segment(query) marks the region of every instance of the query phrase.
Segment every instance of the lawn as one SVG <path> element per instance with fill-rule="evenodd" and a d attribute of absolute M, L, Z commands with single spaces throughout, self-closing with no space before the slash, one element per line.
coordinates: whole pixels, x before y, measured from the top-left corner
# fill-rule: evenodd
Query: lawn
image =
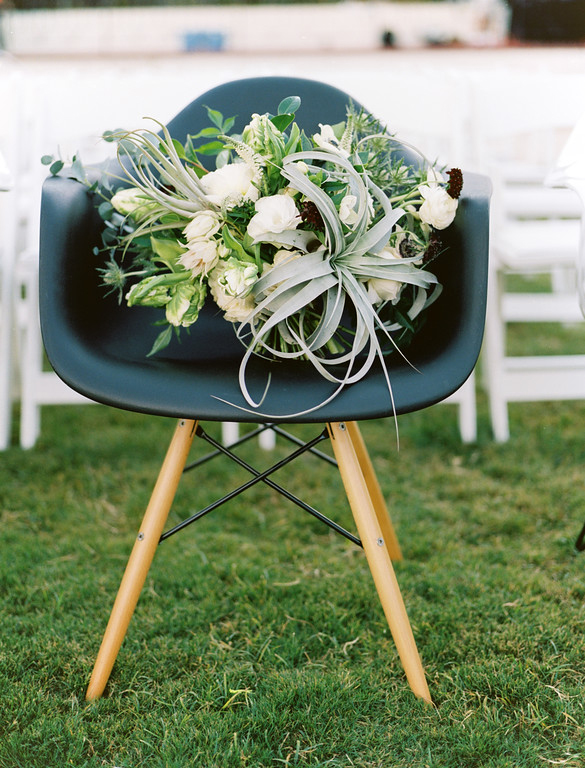
<path fill-rule="evenodd" d="M 491 442 L 485 401 L 480 400 L 479 442 L 465 447 L 459 440 L 454 408 L 441 406 L 400 418 L 400 451 L 396 447 L 392 421 L 374 421 L 361 425 L 406 557 L 396 569 L 433 696 L 433 707 L 418 701 L 409 691 L 361 550 L 264 487 L 257 487 L 161 544 L 104 697 L 87 705 L 84 693 L 113 598 L 174 423 L 96 406 L 44 408 L 42 440 L 28 453 L 15 447 L 0 455 L 0 597 L 2 628 L 0 635 L 0 768 L 138 768 L 328 766 L 435 768 L 585 766 L 585 553 L 577 553 L 573 543 L 585 519 L 585 403 L 519 404 L 511 407 L 512 439 L 503 446 Z M 353 523 L 333 468 L 307 455 L 276 478 L 351 529 Z M 220 460 L 184 477 L 170 519 L 175 523 L 242 479 L 241 471 Z M 267 461 L 254 440 L 243 449 L 246 459 L 259 465 Z M 194 456 L 207 450 L 196 441 Z"/>

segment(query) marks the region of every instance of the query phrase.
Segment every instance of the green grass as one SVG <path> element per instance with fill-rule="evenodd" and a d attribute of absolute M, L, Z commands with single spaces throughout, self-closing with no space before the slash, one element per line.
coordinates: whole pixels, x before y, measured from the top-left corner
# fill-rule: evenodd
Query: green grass
<path fill-rule="evenodd" d="M 576 553 L 573 542 L 585 518 L 585 403 L 512 405 L 512 440 L 500 446 L 490 441 L 486 404 L 481 400 L 478 444 L 464 447 L 458 437 L 454 408 L 441 406 L 400 419 L 401 448 L 397 453 L 392 421 L 369 422 L 362 427 L 406 557 L 396 568 L 434 700 L 432 708 L 415 699 L 408 689 L 362 552 L 265 488 L 256 488 L 160 546 L 104 698 L 88 705 L 83 696 L 115 592 L 173 426 L 172 422 L 92 406 L 44 408 L 42 440 L 29 453 L 14 448 L 0 455 L 0 611 L 0 768 L 106 767 L 137 768 L 324 766 L 464 768 L 511 768 L 585 765 L 585 554 Z M 353 526 L 333 469 L 307 456 L 277 477 L 292 490 L 307 489 L 311 502 L 349 527 Z M 233 487 L 242 474 L 221 460 L 184 478 L 171 517 L 173 523 L 213 498 L 219 486 Z M 243 453 L 258 465 L 266 461 L 254 440 Z"/>

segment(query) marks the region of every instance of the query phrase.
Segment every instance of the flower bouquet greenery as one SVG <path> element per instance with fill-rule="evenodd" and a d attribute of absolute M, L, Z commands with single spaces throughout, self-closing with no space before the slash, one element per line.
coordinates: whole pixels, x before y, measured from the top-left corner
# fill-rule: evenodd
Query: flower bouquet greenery
<path fill-rule="evenodd" d="M 103 198 L 98 210 L 105 222 L 103 241 L 106 263 L 101 272 L 104 283 L 131 306 L 160 307 L 162 329 L 149 354 L 161 353 L 175 335 L 194 324 L 209 294 L 244 345 L 240 374 L 241 390 L 251 408 L 259 407 L 246 388 L 246 367 L 252 354 L 279 360 L 305 360 L 336 387 L 333 397 L 346 385 L 358 380 L 389 350 L 401 348 L 416 331 L 426 309 L 438 296 L 442 287 L 428 266 L 442 251 L 440 232 L 453 222 L 462 185 L 462 173 L 454 168 L 445 175 L 426 161 L 408 162 L 402 145 L 369 114 L 349 106 L 344 123 L 320 126 L 320 132 L 309 138 L 294 121 L 301 100 L 291 96 L 280 103 L 275 114 L 254 114 L 240 135 L 230 134 L 235 121 L 208 107 L 210 125 L 180 144 L 157 122 L 157 133 L 138 131 L 107 136 L 116 141 L 125 184 L 116 188 L 105 174 L 93 187 Z M 215 170 L 207 170 L 209 159 L 215 155 Z"/>

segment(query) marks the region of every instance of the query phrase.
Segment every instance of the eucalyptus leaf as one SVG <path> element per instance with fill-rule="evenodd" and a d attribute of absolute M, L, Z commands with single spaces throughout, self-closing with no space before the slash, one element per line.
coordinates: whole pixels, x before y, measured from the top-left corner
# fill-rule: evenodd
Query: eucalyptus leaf
<path fill-rule="evenodd" d="M 98 207 L 98 212 L 101 218 L 107 221 L 111 216 L 114 210 L 114 209 L 110 201 L 103 201 Z"/>
<path fill-rule="evenodd" d="M 50 172 L 53 176 L 57 176 L 61 171 L 64 167 L 65 163 L 61 160 L 56 160 L 51 164 L 50 168 Z"/>
<path fill-rule="evenodd" d="M 297 112 L 301 105 L 301 101 L 300 97 L 296 96 L 289 96 L 281 101 L 279 105 L 278 104 L 277 114 L 280 115 L 292 114 L 293 115 Z"/>
<path fill-rule="evenodd" d="M 73 159 L 71 167 L 70 172 L 71 177 L 80 182 L 83 183 L 87 180 L 87 173 L 80 157 L 77 154 Z"/>

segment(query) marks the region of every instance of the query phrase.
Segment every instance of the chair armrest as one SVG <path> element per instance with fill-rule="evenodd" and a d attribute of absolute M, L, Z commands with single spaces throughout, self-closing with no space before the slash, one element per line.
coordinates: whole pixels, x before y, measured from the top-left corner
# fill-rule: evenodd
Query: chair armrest
<path fill-rule="evenodd" d="M 70 178 L 62 177 L 49 177 L 44 182 L 42 191 L 39 254 L 39 295 L 41 322 L 44 343 L 50 358 L 53 350 L 59 347 L 59 339 L 53 337 L 63 325 L 63 319 L 72 311 L 83 316 L 83 306 L 88 297 L 81 296 L 74 286 L 87 285 L 83 277 L 91 272 L 95 283 L 95 270 L 100 257 L 94 256 L 94 248 L 101 243 L 100 229 L 102 224 L 97 213 L 93 196 L 84 185 Z"/>

